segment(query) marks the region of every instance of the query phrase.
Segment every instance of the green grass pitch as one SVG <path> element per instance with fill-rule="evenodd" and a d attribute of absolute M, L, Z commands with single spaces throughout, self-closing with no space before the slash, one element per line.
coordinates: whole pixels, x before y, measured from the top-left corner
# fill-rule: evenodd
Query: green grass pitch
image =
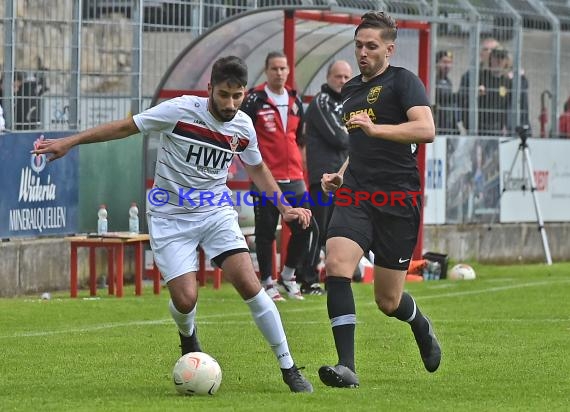
<path fill-rule="evenodd" d="M 0 300 L 0 411 L 418 411 L 561 411 L 570 409 L 570 262 L 552 265 L 474 266 L 479 277 L 474 281 L 433 281 L 406 285 L 424 312 L 430 316 L 442 345 L 443 357 L 441 367 L 434 375 L 425 372 L 409 326 L 380 314 L 373 301 L 372 284 L 353 284 L 357 307 L 356 360 L 361 386 L 356 390 L 327 388 L 318 380 L 317 370 L 323 364 L 337 362 L 326 310 L 326 297 L 310 296 L 304 301 L 289 301 L 278 304 L 294 358 L 314 385 L 314 394 L 292 394 L 282 381 L 277 362 L 250 318 L 248 309 L 228 282 L 218 292 L 209 285 L 200 289 L 197 320 L 203 349 L 218 360 L 224 373 L 221 388 L 214 397 L 184 397 L 176 393 L 171 380 L 171 369 L 179 356 L 178 337 L 167 308 L 167 290 L 155 297 L 147 286 L 142 297 L 135 297 L 130 286 L 122 299 L 107 296 L 105 290 L 99 290 L 100 299 L 86 299 L 88 292 L 82 289 L 79 299 L 69 299 L 67 292 L 54 293 L 51 300 L 40 300 L 39 295 Z"/>

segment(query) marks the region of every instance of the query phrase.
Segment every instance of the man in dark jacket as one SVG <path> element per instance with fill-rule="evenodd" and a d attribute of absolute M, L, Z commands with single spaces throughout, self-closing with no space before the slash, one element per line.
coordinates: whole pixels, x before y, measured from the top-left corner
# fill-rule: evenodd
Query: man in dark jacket
<path fill-rule="evenodd" d="M 458 134 L 457 124 L 458 112 L 456 99 L 456 95 L 453 91 L 453 85 L 451 80 L 449 74 L 453 66 L 453 55 L 451 51 L 447 50 L 441 50 L 436 53 L 436 63 L 435 102 L 436 106 L 435 115 L 436 133 L 451 135 Z"/>
<path fill-rule="evenodd" d="M 511 105 L 512 80 L 507 75 L 509 60 L 508 50 L 497 48 L 491 51 L 488 68 L 480 71 L 478 104 L 479 110 L 479 135 L 506 135 L 508 128 L 508 117 Z"/>
<path fill-rule="evenodd" d="M 340 93 L 343 86 L 352 76 L 352 68 L 348 62 L 340 60 L 330 63 L 327 72 L 327 82 L 321 86 L 321 90 L 314 98 L 309 105 L 305 116 L 305 133 L 308 179 L 309 179 L 309 190 L 312 201 L 311 210 L 319 228 L 319 249 L 324 247 L 326 239 L 326 231 L 333 207 L 332 202 L 323 192 L 321 186 L 321 179 L 323 174 L 338 170 L 344 162 L 348 154 L 348 133 L 341 118 L 342 114 L 342 102 Z M 301 287 L 302 293 L 321 295 L 323 291 L 319 284 L 317 265 L 320 259 L 318 252 L 310 256 L 303 271 L 304 276 Z"/>
<path fill-rule="evenodd" d="M 471 86 L 477 88 L 480 84 L 478 79 L 472 82 L 470 69 L 462 75 L 457 95 L 457 103 L 460 109 L 460 115 L 463 127 L 467 132 L 469 134 L 476 134 L 478 130 L 475 130 L 474 125 L 470 125 L 469 122 L 470 112 L 474 110 L 473 105 L 470 101 L 469 95 Z M 490 55 L 492 50 L 503 47 L 496 39 L 490 37 L 482 40 L 479 55 L 479 73 L 489 68 Z"/>

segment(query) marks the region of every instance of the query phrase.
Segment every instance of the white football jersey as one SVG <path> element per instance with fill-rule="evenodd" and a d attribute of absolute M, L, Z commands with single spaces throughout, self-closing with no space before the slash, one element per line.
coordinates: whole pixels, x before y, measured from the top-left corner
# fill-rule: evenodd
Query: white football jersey
<path fill-rule="evenodd" d="M 157 157 L 154 186 L 149 197 L 149 213 L 153 215 L 194 221 L 199 220 L 221 207 L 232 207 L 231 192 L 226 185 L 228 170 L 235 154 L 247 165 L 259 165 L 262 161 L 257 142 L 257 137 L 250 117 L 240 110 L 231 121 L 223 122 L 216 120 L 208 110 L 208 99 L 194 96 L 182 96 L 161 103 L 132 117 L 141 132 L 162 132 Z"/>

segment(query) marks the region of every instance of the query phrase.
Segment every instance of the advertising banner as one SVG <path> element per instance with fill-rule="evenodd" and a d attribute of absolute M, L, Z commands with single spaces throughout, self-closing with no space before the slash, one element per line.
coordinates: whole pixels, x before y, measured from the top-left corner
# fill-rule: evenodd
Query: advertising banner
<path fill-rule="evenodd" d="M 499 222 L 499 205 L 500 192 L 498 140 L 491 138 L 460 137 L 447 139 L 446 222 L 451 224 Z"/>
<path fill-rule="evenodd" d="M 37 156 L 29 153 L 40 140 L 60 138 L 72 134 L 68 132 L 43 133 L 36 132 L 32 133 L 12 133 L 0 135 L 0 175 L 3 184 L 0 199 L 0 238 L 30 237 L 73 233 L 77 231 L 78 185 L 78 151 L 75 147 L 64 157 L 48 164 L 46 155 Z"/>
<path fill-rule="evenodd" d="M 446 197 L 445 193 L 446 185 L 446 142 L 447 138 L 438 136 L 433 143 L 426 145 L 426 157 L 424 199 L 424 224 L 444 224 L 446 213 Z"/>
<path fill-rule="evenodd" d="M 530 163 L 533 169 L 538 204 L 545 222 L 553 222 L 570 221 L 570 141 L 561 139 L 528 139 L 527 143 Z M 504 191 L 501 198 L 501 222 L 538 222 L 526 160 L 520 147 L 521 139 L 515 139 L 500 143 L 501 183 L 501 190 Z"/>

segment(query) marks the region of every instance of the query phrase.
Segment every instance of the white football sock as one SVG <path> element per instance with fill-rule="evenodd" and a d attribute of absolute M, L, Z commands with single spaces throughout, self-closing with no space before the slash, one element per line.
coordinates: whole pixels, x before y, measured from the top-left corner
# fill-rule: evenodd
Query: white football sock
<path fill-rule="evenodd" d="M 258 294 L 252 298 L 245 301 L 249 307 L 254 321 L 266 340 L 270 345 L 279 362 L 281 368 L 288 369 L 294 365 L 293 359 L 290 353 L 280 316 L 275 304 L 269 296 L 261 289 Z"/>
<path fill-rule="evenodd" d="M 197 303 L 189 314 L 184 314 L 178 311 L 174 305 L 173 301 L 170 298 L 169 303 L 169 309 L 172 316 L 179 330 L 182 335 L 188 337 L 192 335 L 194 331 L 194 326 L 196 314 Z"/>
<path fill-rule="evenodd" d="M 295 274 L 295 268 L 287 267 L 289 266 L 284 266 L 281 272 L 281 276 L 283 280 L 287 281 L 291 281 L 293 278 Z"/>

